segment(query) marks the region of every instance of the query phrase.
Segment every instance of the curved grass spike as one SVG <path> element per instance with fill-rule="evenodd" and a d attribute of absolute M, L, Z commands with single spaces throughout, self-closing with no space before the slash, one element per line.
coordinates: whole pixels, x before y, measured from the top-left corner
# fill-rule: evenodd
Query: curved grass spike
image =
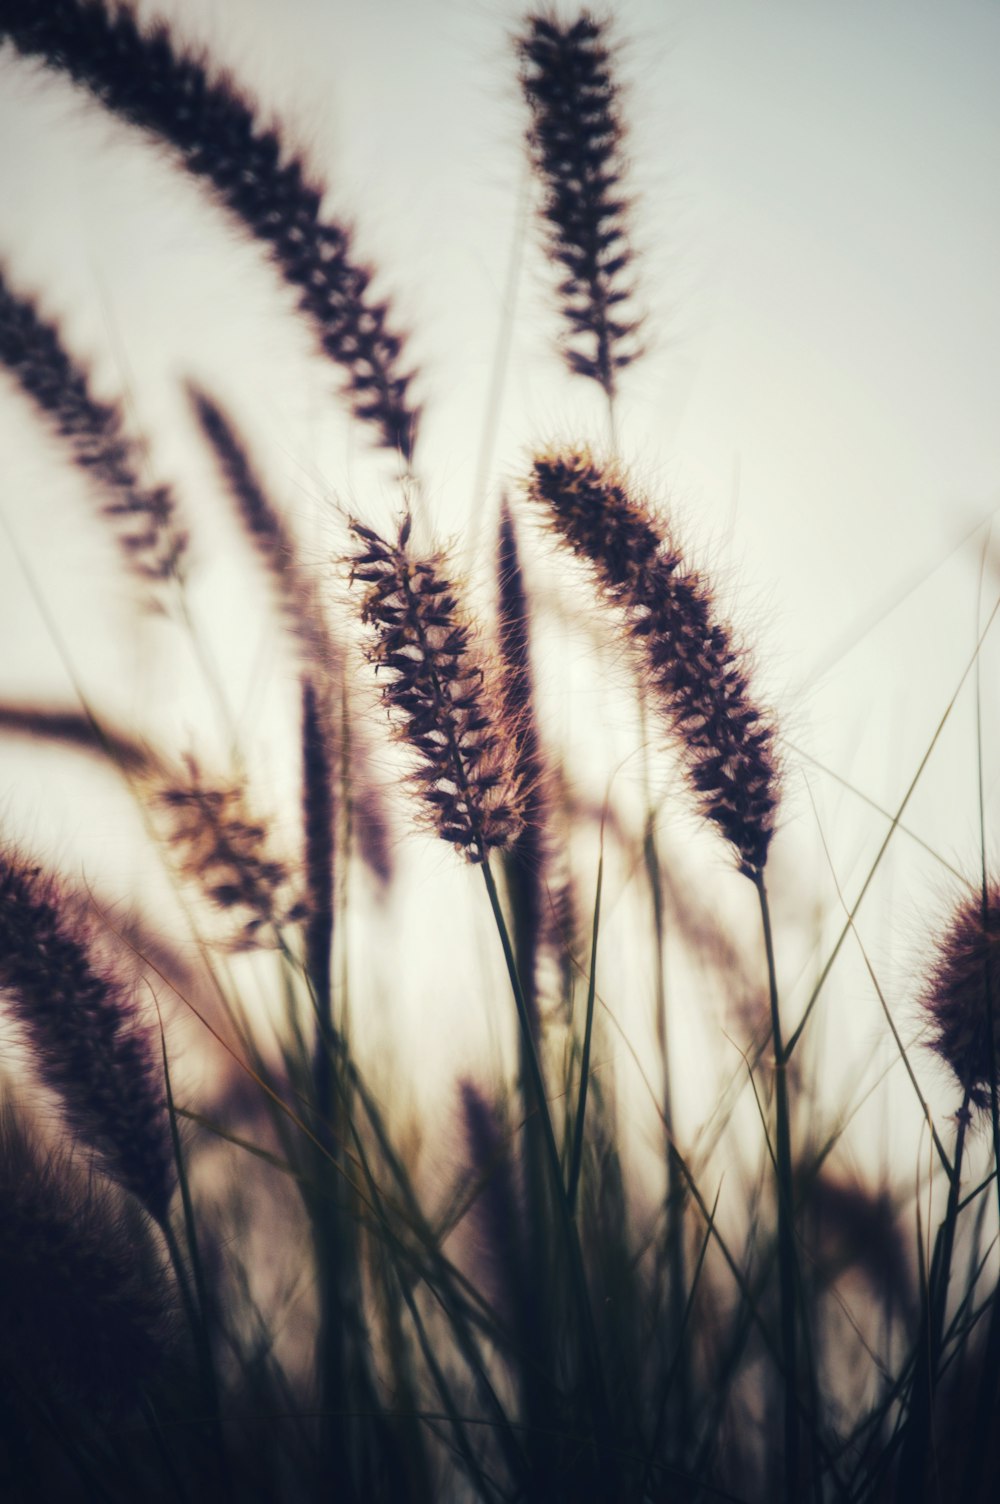
<path fill-rule="evenodd" d="M 0 362 L 10 371 L 29 400 L 62 440 L 76 465 L 90 477 L 102 494 L 101 514 L 111 519 L 128 564 L 144 581 L 161 581 L 173 574 L 186 548 L 186 535 L 176 527 L 174 498 L 168 485 L 148 485 L 142 478 L 145 462 L 142 446 L 128 437 L 121 408 L 118 403 L 98 401 L 91 392 L 88 371 L 64 348 L 57 324 L 43 319 L 34 300 L 14 292 L 0 266 Z"/>
<path fill-rule="evenodd" d="M 295 874 L 268 849 L 268 830 L 251 812 L 243 784 L 206 782 L 193 758 L 187 758 L 185 775 L 161 785 L 152 794 L 153 807 L 162 812 L 167 823 L 162 843 L 172 857 L 180 875 L 194 883 L 216 909 L 232 917 L 234 928 L 226 948 L 238 951 L 273 942 L 273 930 L 306 918 L 307 908 Z"/>
<path fill-rule="evenodd" d="M 573 372 L 596 381 L 612 401 L 618 373 L 641 354 L 636 336 L 642 320 L 622 312 L 635 299 L 630 273 L 634 254 L 629 241 L 627 220 L 628 200 L 622 196 L 624 130 L 617 107 L 618 91 L 611 72 L 606 24 L 584 13 L 574 22 L 563 25 L 550 16 L 532 15 L 515 46 L 521 63 L 521 85 L 532 116 L 527 140 L 533 165 L 546 193 L 541 211 L 547 230 L 547 251 L 564 275 L 557 292 L 567 329 L 563 342 L 565 362 Z"/>
<path fill-rule="evenodd" d="M 743 658 L 734 646 L 727 628 L 716 620 L 710 587 L 688 566 L 666 529 L 655 524 L 646 502 L 629 491 L 618 469 L 600 466 L 588 453 L 568 451 L 538 456 L 526 487 L 528 497 L 546 506 L 551 526 L 576 554 L 589 561 L 606 598 L 624 611 L 627 633 L 644 660 L 653 696 L 673 731 L 703 814 L 714 823 L 734 849 L 742 872 L 755 880 L 765 868 L 779 798 L 773 729 L 751 699 Z"/>
<path fill-rule="evenodd" d="M 8 851 L 0 854 L 0 985 L 7 990 L 7 1008 L 29 1042 L 40 1077 L 61 1099 L 69 1124 L 82 1142 L 99 1153 L 109 1172 L 142 1202 L 157 1222 L 165 1223 L 175 1181 L 175 1167 L 169 1122 L 152 1039 L 126 983 L 97 961 L 83 919 L 61 912 L 59 887 L 55 882 Z"/>
<path fill-rule="evenodd" d="M 299 309 L 312 325 L 322 350 L 345 370 L 353 413 L 377 430 L 380 444 L 412 461 L 419 413 L 408 401 L 409 374 L 399 368 L 403 340 L 388 327 L 388 304 L 367 297 L 371 273 L 353 259 L 349 231 L 321 215 L 322 188 L 308 178 L 301 159 L 286 152 L 276 127 L 262 128 L 246 95 L 224 73 L 214 75 L 193 56 L 178 51 L 164 25 L 142 29 L 127 6 L 108 9 L 96 0 L 0 0 L 0 31 L 24 56 L 35 57 L 87 88 L 114 114 L 160 138 L 177 153 L 186 170 L 210 184 L 216 197 L 253 238 L 265 244 L 284 280 L 296 290 Z"/>
<path fill-rule="evenodd" d="M 408 551 L 411 522 L 404 519 L 396 544 L 386 542 L 376 532 L 354 520 L 350 527 L 359 545 L 350 560 L 352 580 L 366 585 L 361 618 L 375 630 L 369 660 L 389 675 L 382 694 L 401 736 L 419 756 L 411 778 L 430 813 L 432 827 L 474 863 L 485 863 L 491 849 L 507 849 L 520 832 L 522 799 L 515 766 L 516 744 L 498 725 L 503 705 L 471 626 L 462 613 L 441 553 L 421 560 Z"/>

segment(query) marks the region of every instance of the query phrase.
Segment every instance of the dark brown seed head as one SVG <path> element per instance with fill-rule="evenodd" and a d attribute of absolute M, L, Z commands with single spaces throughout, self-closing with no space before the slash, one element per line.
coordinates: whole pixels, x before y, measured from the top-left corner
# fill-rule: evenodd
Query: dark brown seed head
<path fill-rule="evenodd" d="M 1 0 L 0 37 L 8 37 L 19 51 L 67 74 L 122 119 L 155 135 L 175 152 L 187 171 L 209 184 L 217 199 L 253 238 L 267 247 L 271 260 L 297 295 L 299 309 L 312 325 L 322 351 L 342 367 L 355 416 L 375 427 L 381 443 L 410 461 L 414 450 L 419 413 L 408 401 L 410 374 L 401 368 L 402 339 L 391 330 L 388 305 L 369 296 L 370 272 L 354 260 L 348 230 L 321 215 L 322 188 L 310 181 L 301 160 L 287 152 L 276 129 L 262 126 L 247 98 L 227 75 L 211 74 L 199 59 L 178 50 L 165 26 L 141 28 L 127 5 L 107 9 L 95 0 Z"/>
<path fill-rule="evenodd" d="M 646 502 L 630 493 L 617 471 L 599 466 L 587 453 L 565 452 L 537 457 L 526 489 L 529 498 L 545 504 L 552 527 L 574 552 L 589 561 L 606 598 L 623 610 L 628 634 L 643 660 L 653 692 L 676 737 L 701 809 L 735 848 L 741 871 L 754 878 L 764 870 L 773 829 L 778 796 L 773 730 L 750 696 L 746 669 L 726 627 L 716 620 L 710 588 L 686 563 L 664 527 L 653 520 Z"/>
<path fill-rule="evenodd" d="M 263 943 L 273 943 L 274 927 L 297 922 L 306 915 L 306 907 L 287 865 L 273 854 L 267 828 L 250 814 L 242 785 L 206 783 L 194 759 L 188 759 L 186 779 L 156 791 L 153 804 L 166 816 L 165 840 L 180 875 L 197 887 L 216 909 L 230 916 L 234 925 L 224 944 L 231 950 L 251 949 Z"/>
<path fill-rule="evenodd" d="M 574 22 L 563 25 L 551 17 L 532 16 L 517 43 L 523 91 L 532 115 L 528 138 L 531 159 L 545 192 L 542 213 L 547 231 L 547 248 L 562 277 L 558 292 L 565 325 L 564 358 L 572 371 L 597 381 L 610 397 L 614 395 L 617 373 L 641 354 L 636 337 L 641 320 L 625 311 L 633 303 L 634 291 L 630 274 L 633 254 L 628 235 L 626 199 L 622 196 L 623 138 L 605 24 L 584 13 Z"/>
<path fill-rule="evenodd" d="M 366 525 L 351 523 L 358 547 L 350 560 L 352 580 L 366 586 L 361 616 L 375 631 L 369 658 L 386 676 L 382 694 L 402 737 L 419 756 L 413 779 L 440 836 L 454 844 L 472 863 L 485 861 L 491 849 L 508 847 L 521 827 L 521 798 L 514 771 L 515 745 L 497 729 L 502 708 L 491 670 L 477 644 L 472 626 L 462 613 L 441 553 L 418 559 L 408 551 L 410 519 L 403 522 L 397 543 L 388 543 Z"/>
<path fill-rule="evenodd" d="M 88 370 L 66 350 L 57 325 L 43 318 L 33 300 L 15 293 L 0 267 L 0 362 L 10 371 L 36 409 L 63 442 L 71 459 L 88 477 L 102 497 L 102 514 L 110 519 L 130 568 L 145 581 L 163 581 L 174 572 L 186 548 L 186 535 L 177 527 L 175 499 L 167 485 L 151 485 L 143 479 L 145 463 L 142 446 L 128 436 L 120 404 L 100 401 L 92 393 Z"/>
<path fill-rule="evenodd" d="M 96 956 L 95 941 L 79 914 L 62 902 L 58 885 L 11 854 L 0 855 L 0 985 L 8 992 L 7 1007 L 29 1044 L 41 1080 L 60 1097 L 72 1130 L 84 1144 L 97 1151 L 108 1169 L 162 1223 L 166 1216 L 175 1181 L 174 1155 L 158 1057 L 159 1047 L 127 983 Z"/>
<path fill-rule="evenodd" d="M 931 1045 L 975 1105 L 984 1109 L 990 1105 L 991 1084 L 999 1067 L 995 1062 L 1000 1058 L 1000 883 L 994 881 L 987 887 L 985 904 L 981 895 L 964 899 L 956 908 L 937 948 L 937 956 L 922 1002 L 931 1024 Z"/>

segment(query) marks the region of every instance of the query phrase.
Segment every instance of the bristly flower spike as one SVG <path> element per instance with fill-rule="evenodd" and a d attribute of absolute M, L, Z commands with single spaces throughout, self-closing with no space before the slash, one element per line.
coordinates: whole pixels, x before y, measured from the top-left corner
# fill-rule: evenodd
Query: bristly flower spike
<path fill-rule="evenodd" d="M 70 1125 L 81 1141 L 99 1154 L 108 1171 L 140 1200 L 157 1222 L 165 1223 L 175 1180 L 173 1145 L 154 1040 L 125 981 L 97 959 L 84 920 L 67 912 L 56 883 L 12 855 L 0 855 L 0 985 L 8 992 L 7 1007 L 29 1041 L 41 1080 L 60 1097 Z"/>
<path fill-rule="evenodd" d="M 532 115 L 527 141 L 533 166 L 544 187 L 542 214 L 547 228 L 547 251 L 565 275 L 558 289 L 562 314 L 569 328 L 563 341 L 565 361 L 573 372 L 597 381 L 611 401 L 615 395 L 617 373 L 636 359 L 641 352 L 636 336 L 641 320 L 622 311 L 635 298 L 630 273 L 633 257 L 627 226 L 628 201 L 622 196 L 624 130 L 617 107 L 617 87 L 612 76 L 606 25 L 585 13 L 566 27 L 549 17 L 529 17 L 525 34 L 517 41 L 523 91 Z"/>
<path fill-rule="evenodd" d="M 679 744 L 702 811 L 735 848 L 741 872 L 756 880 L 765 868 L 778 800 L 774 731 L 751 698 L 743 658 L 715 614 L 710 588 L 688 565 L 664 527 L 655 525 L 645 501 L 630 494 L 617 470 L 600 467 L 587 453 L 566 452 L 537 457 L 527 487 L 528 497 L 547 506 L 551 526 L 576 554 L 589 561 L 606 598 L 624 611 L 627 632 L 644 659 L 652 690 Z"/>
<path fill-rule="evenodd" d="M 211 74 L 195 57 L 178 50 L 163 24 L 142 28 L 126 4 L 107 9 L 95 0 L 0 0 L 0 38 L 8 37 L 20 52 L 68 74 L 121 118 L 156 135 L 176 152 L 187 171 L 210 184 L 215 196 L 253 238 L 267 246 L 271 260 L 297 294 L 299 309 L 312 325 L 322 350 L 345 370 L 353 413 L 376 429 L 382 445 L 412 460 L 419 415 L 408 399 L 409 373 L 400 368 L 403 340 L 391 330 L 388 305 L 369 296 L 370 272 L 353 258 L 350 232 L 321 214 L 322 191 L 308 176 L 301 160 L 287 151 L 276 129 L 261 126 L 247 98 L 226 74 Z"/>
<path fill-rule="evenodd" d="M 989 1108 L 994 1074 L 1000 1067 L 1000 882 L 995 880 L 987 886 L 985 901 L 980 894 L 963 900 L 955 910 L 937 949 L 937 956 L 922 1002 L 931 1024 L 931 1046 L 952 1071 L 959 1085 L 979 1109 Z"/>
<path fill-rule="evenodd" d="M 142 446 L 128 436 L 120 403 L 98 401 L 92 393 L 88 370 L 65 349 L 57 324 L 46 320 L 32 299 L 15 293 L 0 266 L 0 363 L 10 371 L 30 401 L 63 441 L 74 462 L 103 493 L 102 514 L 111 519 L 130 567 L 146 581 L 164 581 L 177 569 L 187 544 L 186 535 L 177 525 L 175 500 L 168 485 L 149 485 L 142 477 L 146 462 Z"/>
<path fill-rule="evenodd" d="M 350 526 L 359 546 L 350 560 L 351 578 L 367 587 L 360 615 L 376 634 L 368 655 L 378 671 L 387 675 L 382 694 L 401 736 L 419 756 L 412 777 L 439 835 L 456 846 L 473 863 L 485 862 L 491 850 L 507 848 L 521 828 L 521 797 L 515 774 L 516 744 L 499 729 L 501 702 L 490 666 L 479 650 L 472 626 L 462 614 L 441 553 L 415 559 L 408 550 L 411 521 L 405 517 L 395 544 L 355 520 Z"/>

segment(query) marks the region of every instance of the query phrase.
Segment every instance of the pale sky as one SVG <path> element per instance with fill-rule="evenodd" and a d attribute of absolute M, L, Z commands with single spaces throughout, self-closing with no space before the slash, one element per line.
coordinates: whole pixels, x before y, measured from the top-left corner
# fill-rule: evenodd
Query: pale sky
<path fill-rule="evenodd" d="M 725 604 L 757 651 L 763 685 L 787 736 L 886 806 L 898 803 L 973 651 L 979 558 L 985 535 L 957 547 L 1000 503 L 1000 108 L 996 88 L 1000 9 L 995 4 L 634 0 L 611 7 L 622 49 L 640 299 L 648 314 L 649 354 L 622 383 L 622 453 L 723 585 Z M 204 616 L 245 726 L 267 727 L 272 657 L 214 508 L 210 475 L 177 395 L 177 378 L 193 373 L 218 389 L 253 435 L 260 463 L 321 564 L 341 544 L 331 496 L 381 526 L 398 504 L 391 470 L 338 414 L 331 383 L 262 258 L 148 147 L 60 80 L 41 79 L 6 51 L 0 56 L 0 252 L 14 285 L 38 292 L 109 392 L 126 384 L 159 474 L 173 476 L 194 521 Z M 488 389 L 523 190 L 522 112 L 509 45 L 520 7 L 453 0 L 164 0 L 140 10 L 176 20 L 178 35 L 205 44 L 282 117 L 330 190 L 329 211 L 350 222 L 407 329 L 427 411 L 419 464 L 429 516 L 444 533 L 467 537 Z M 114 557 L 89 523 L 77 533 L 72 519 L 85 507 L 24 405 L 4 383 L 0 413 L 6 472 L 2 509 L 85 676 L 112 691 L 122 712 L 156 725 L 166 681 L 151 673 L 129 626 Z M 603 440 L 602 404 L 563 372 L 552 350 L 551 278 L 530 222 L 522 256 L 486 516 L 538 442 Z M 785 823 L 775 863 L 812 862 L 821 903 L 836 904 L 817 841 L 810 789 L 842 882 L 856 890 L 885 822 L 789 751 Z M 979 843 L 971 680 L 907 817 L 949 862 L 974 871 Z M 65 673 L 15 563 L 7 557 L 0 623 L 7 647 L 0 692 L 60 691 Z M 939 867 L 900 838 L 892 886 L 899 939 L 876 938 L 887 969 L 920 929 L 923 904 L 948 889 Z M 995 856 L 998 652 L 988 645 L 983 674 L 989 846 Z M 28 832 L 59 826 L 42 783 L 30 793 L 10 776 L 2 795 Z M 197 725 L 199 704 L 180 672 L 163 669 L 180 723 Z M 268 730 L 259 763 L 273 777 L 289 747 Z M 984 619 L 1000 588 L 997 547 L 983 587 Z M 487 526 L 476 557 L 488 568 Z"/>

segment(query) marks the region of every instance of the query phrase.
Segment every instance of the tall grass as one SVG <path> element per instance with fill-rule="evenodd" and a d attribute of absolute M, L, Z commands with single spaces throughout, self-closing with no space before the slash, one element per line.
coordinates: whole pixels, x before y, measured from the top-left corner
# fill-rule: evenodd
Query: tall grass
<path fill-rule="evenodd" d="M 383 497 L 331 509 L 328 565 L 270 489 L 239 416 L 203 379 L 181 372 L 178 393 L 218 494 L 151 479 L 149 449 L 123 392 L 107 398 L 26 265 L 7 264 L 0 280 L 0 359 L 62 463 L 82 473 L 148 611 L 136 613 L 138 650 L 154 606 L 217 717 L 216 736 L 124 725 L 112 686 L 83 671 L 87 642 L 58 643 L 78 698 L 0 703 L 0 730 L 75 774 L 83 757 L 118 778 L 152 880 L 131 910 L 40 850 L 0 844 L 0 956 L 5 1058 L 0 1143 L 0 1490 L 10 1499 L 476 1501 L 987 1500 L 1000 1488 L 996 1005 L 1000 891 L 985 858 L 951 915 L 931 914 L 919 1015 L 953 1086 L 953 1116 L 935 1119 L 923 1089 L 930 1053 L 904 1040 L 855 924 L 860 904 L 894 839 L 946 713 L 835 940 L 814 959 L 812 993 L 790 1006 L 783 948 L 793 940 L 771 871 L 783 821 L 780 717 L 761 704 L 747 647 L 673 520 L 617 453 L 620 385 L 641 357 L 642 292 L 612 30 L 598 17 L 527 16 L 514 45 L 544 254 L 554 275 L 566 380 L 600 390 L 609 433 L 538 444 L 497 509 L 490 590 L 477 590 L 433 533 L 399 324 L 304 161 L 232 76 L 126 9 L 86 0 L 0 0 L 0 35 L 21 66 L 61 76 L 192 179 L 294 292 L 286 313 L 306 326 L 334 378 L 328 393 L 391 460 Z M 854 1168 L 847 1145 L 855 1100 L 827 1109 L 817 1005 L 845 943 L 855 935 L 928 1130 L 918 1188 Z M 281 644 L 286 744 L 297 794 L 262 775 L 253 736 L 203 638 L 195 597 L 202 528 L 218 513 L 243 532 L 242 585 Z M 643 771 L 637 824 L 614 769 L 595 803 L 554 735 L 540 650 L 559 652 L 550 613 L 575 588 L 567 630 L 592 634 L 590 669 L 611 683 Z M 722 998 L 738 1065 L 695 1130 L 675 1108 L 677 1082 L 704 1064 L 678 1050 L 667 954 L 707 997 Z M 432 1110 L 410 1095 L 445 1024 L 435 1005 L 472 954 L 480 980 L 463 1006 L 491 1014 L 497 1052 L 458 1071 Z M 381 1059 L 364 1027 L 385 975 L 402 996 L 420 944 L 404 917 L 417 908 L 435 983 L 419 1018 L 426 1057 Z M 708 843 L 721 898 L 691 882 L 660 811 L 666 781 L 695 841 Z M 400 811 L 463 897 L 425 913 Z M 616 1000 L 651 977 L 655 1012 L 639 1049 Z M 361 919 L 389 915 L 381 950 Z"/>

